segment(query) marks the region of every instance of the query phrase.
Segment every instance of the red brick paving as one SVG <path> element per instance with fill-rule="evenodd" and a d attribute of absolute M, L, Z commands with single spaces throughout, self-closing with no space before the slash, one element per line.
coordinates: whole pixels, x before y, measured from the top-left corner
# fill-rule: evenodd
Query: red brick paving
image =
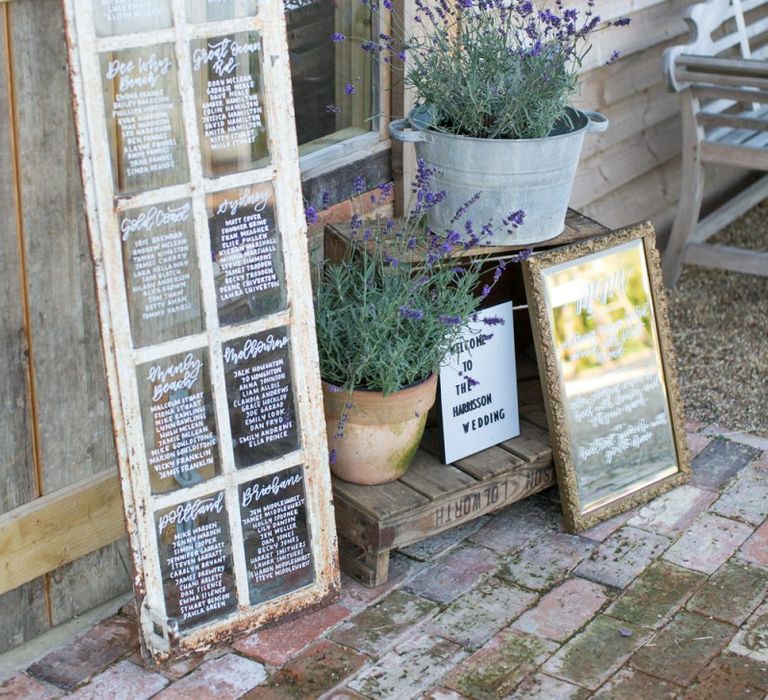
<path fill-rule="evenodd" d="M 604 521 L 593 527 L 581 533 L 581 535 L 601 543 L 605 540 L 634 516 L 636 510 L 631 510 L 620 514 L 608 520 Z"/>
<path fill-rule="evenodd" d="M 190 656 L 168 664 L 157 671 L 170 680 L 178 680 L 191 672 L 200 666 L 206 659 L 206 655 L 198 654 L 199 655 Z M 140 653 L 130 659 L 135 663 L 142 664 Z M 214 652 L 211 656 L 224 655 Z"/>
<path fill-rule="evenodd" d="M 556 678 L 541 674 L 530 676 L 518 686 L 514 693 L 507 700 L 584 700 L 591 694 L 588 690 Z"/>
<path fill-rule="evenodd" d="M 434 635 L 417 634 L 395 648 L 376 661 L 363 667 L 348 684 L 348 687 L 366 697 L 379 697 L 398 698 L 417 697 L 435 685 L 469 653 L 459 645 Z"/>
<path fill-rule="evenodd" d="M 752 533 L 754 529 L 749 525 L 706 512 L 683 535 L 667 552 L 664 558 L 683 567 L 711 574 L 724 564 Z"/>
<path fill-rule="evenodd" d="M 537 668 L 556 650 L 557 646 L 552 642 L 514 630 L 510 630 L 499 634 L 450 673 L 445 681 L 447 686 L 467 696 L 481 700 L 490 700 L 507 696 L 530 674 Z"/>
<path fill-rule="evenodd" d="M 751 462 L 760 458 L 761 452 L 755 448 L 719 437 L 714 437 L 710 443 L 693 459 L 693 475 L 691 481 L 694 485 L 713 490 L 721 489 L 730 479 Z"/>
<path fill-rule="evenodd" d="M 348 648 L 327 640 L 320 640 L 306 649 L 271 676 L 266 685 L 258 686 L 243 696 L 244 700 L 265 700 L 273 698 L 316 698 L 335 687 L 343 680 L 360 668 L 368 660 L 367 656 Z"/>
<path fill-rule="evenodd" d="M 281 666 L 310 643 L 350 616 L 352 611 L 338 604 L 333 604 L 324 608 L 287 621 L 276 626 L 261 630 L 233 644 L 235 650 L 247 656 L 274 666 Z"/>
<path fill-rule="evenodd" d="M 576 536 L 566 535 L 552 493 L 531 497 L 468 529 L 392 556 L 392 577 L 386 586 L 371 591 L 344 577 L 341 599 L 330 606 L 265 629 L 203 654 L 159 669 L 144 669 L 138 653 L 135 618 L 127 609 L 0 683 L 0 700 L 45 700 L 56 697 L 182 700 L 245 698 L 252 700 L 372 700 L 397 699 L 454 700 L 509 697 L 513 700 L 659 700 L 676 697 L 682 700 L 763 700 L 768 692 L 768 509 L 768 453 L 760 451 L 768 441 L 722 430 L 717 433 L 689 423 L 689 445 L 699 452 L 694 462 L 694 481 L 649 504 Z"/>
<path fill-rule="evenodd" d="M 575 572 L 577 575 L 605 585 L 623 589 L 635 578 L 669 546 L 671 540 L 664 535 L 651 533 L 626 525 L 617 531 L 607 539 L 593 552 L 592 556 L 581 563 Z"/>
<path fill-rule="evenodd" d="M 454 550 L 444 556 L 437 559 L 433 566 L 427 568 L 404 586 L 406 590 L 439 603 L 447 604 L 473 587 L 481 577 L 495 569 L 499 562 L 497 555 L 482 547 L 469 545 Z"/>
<path fill-rule="evenodd" d="M 342 588 L 338 603 L 356 613 L 365 608 L 370 606 L 387 595 L 391 591 L 401 586 L 403 582 L 412 578 L 417 573 L 425 568 L 428 564 L 422 561 L 409 558 L 399 553 L 390 554 L 389 575 L 387 582 L 375 588 L 369 588 L 343 574 L 342 577 Z"/>
<path fill-rule="evenodd" d="M 153 697 L 167 685 L 169 681 L 164 676 L 144 669 L 125 659 L 95 677 L 86 685 L 74 691 L 69 697 L 78 700 L 102 700 L 106 698 L 117 698 L 124 697 L 133 700 L 146 700 Z"/>
<path fill-rule="evenodd" d="M 629 525 L 646 530 L 653 533 L 659 533 L 672 537 L 677 536 L 692 525 L 704 510 L 717 500 L 718 494 L 712 491 L 700 488 L 690 484 L 686 484 L 665 494 L 642 507 L 637 512 L 629 521 Z"/>
<path fill-rule="evenodd" d="M 499 575 L 518 584 L 537 591 L 546 591 L 563 578 L 570 571 L 593 552 L 597 545 L 594 541 L 580 536 L 557 532 L 543 534 L 523 550 L 507 557 L 499 571 Z"/>
<path fill-rule="evenodd" d="M 722 655 L 714 660 L 699 676 L 697 680 L 683 696 L 681 700 L 736 700 L 742 698 L 750 700 L 761 698 L 768 689 L 768 664 L 756 662 L 747 657 L 727 655 Z"/>
<path fill-rule="evenodd" d="M 736 625 L 741 624 L 764 599 L 768 590 L 768 570 L 753 566 L 734 558 L 718 570 L 687 603 L 686 609 Z"/>
<path fill-rule="evenodd" d="M 734 626 L 687 611 L 681 611 L 663 629 L 658 632 L 651 642 L 635 653 L 631 660 L 632 667 L 659 678 L 681 685 L 688 685 L 706 665 L 714 657 L 727 645 L 737 630 Z"/>
<path fill-rule="evenodd" d="M 706 576 L 702 573 L 682 568 L 663 560 L 658 560 L 650 566 L 637 578 L 630 585 L 607 610 L 608 615 L 646 627 L 657 628 L 666 623 L 701 586 L 706 580 Z"/>
<path fill-rule="evenodd" d="M 480 647 L 529 607 L 538 599 L 535 593 L 509 583 L 493 575 L 459 598 L 428 624 L 427 629 L 431 632 L 462 645 L 469 649 L 475 649 Z"/>
<path fill-rule="evenodd" d="M 535 607 L 525 613 L 512 625 L 516 629 L 557 641 L 563 641 L 569 637 L 595 615 L 607 601 L 606 589 L 598 584 L 580 578 L 573 578 L 567 580 L 542 597 Z"/>
<path fill-rule="evenodd" d="M 262 664 L 235 654 L 227 654 L 223 656 L 207 661 L 189 675 L 176 682 L 156 696 L 157 700 L 236 700 L 248 691 L 264 682 L 269 675 Z"/>
<path fill-rule="evenodd" d="M 5 685 L 0 686 L 0 697 L 3 700 L 47 700 L 58 697 L 63 694 L 60 689 L 51 687 L 37 681 L 22 673 L 14 675 Z"/>
<path fill-rule="evenodd" d="M 680 691 L 680 687 L 631 668 L 625 667 L 612 676 L 592 697 L 599 700 L 673 700 Z"/>
<path fill-rule="evenodd" d="M 768 483 L 768 473 L 751 465 L 741 471 L 737 477 L 729 484 L 715 504 L 711 507 L 712 511 L 729 518 L 739 520 L 756 526 L 763 522 L 768 516 L 768 503 L 764 497 L 765 488 Z"/>
<path fill-rule="evenodd" d="M 341 644 L 373 656 L 380 655 L 417 629 L 428 619 L 434 616 L 439 608 L 433 602 L 401 590 L 395 590 L 371 607 L 364 610 L 329 634 L 329 638 Z"/>
<path fill-rule="evenodd" d="M 74 643 L 52 652 L 30 666 L 27 670 L 29 675 L 65 690 L 71 689 L 131 652 L 139 645 L 135 620 L 119 617 L 112 617 L 99 624 L 81 637 Z"/>
<path fill-rule="evenodd" d="M 745 656 L 768 666 L 768 601 L 766 601 L 742 624 L 739 631 L 729 645 L 728 650 L 738 655 Z"/>
<path fill-rule="evenodd" d="M 687 444 L 692 456 L 693 457 L 697 456 L 709 443 L 712 440 L 708 436 L 696 433 L 687 433 Z"/>
<path fill-rule="evenodd" d="M 764 568 L 768 568 L 768 520 L 758 528 L 754 532 L 744 543 L 741 547 L 738 556 L 743 559 Z"/>
<path fill-rule="evenodd" d="M 539 495 L 513 504 L 503 510 L 484 527 L 469 538 L 470 541 L 503 554 L 517 552 L 546 533 L 562 530 L 559 505 Z"/>
<path fill-rule="evenodd" d="M 601 614 L 597 616 L 580 632 L 568 641 L 542 668 L 545 673 L 594 691 L 625 664 L 631 655 L 651 637 L 651 631 L 627 622 Z"/>

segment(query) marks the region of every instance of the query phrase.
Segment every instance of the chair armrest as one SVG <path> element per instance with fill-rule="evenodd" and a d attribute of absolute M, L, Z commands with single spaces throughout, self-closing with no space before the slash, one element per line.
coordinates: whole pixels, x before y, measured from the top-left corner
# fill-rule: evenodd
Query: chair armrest
<path fill-rule="evenodd" d="M 687 55 L 712 56 L 715 52 L 712 34 L 728 19 L 729 12 L 732 16 L 731 0 L 706 0 L 691 6 L 685 11 L 683 19 L 688 27 L 690 40 L 688 43 L 671 47 L 665 50 L 663 57 L 663 69 L 667 82 L 668 87 L 671 91 L 679 92 L 687 88 L 688 84 L 678 78 L 676 66 L 680 56 Z"/>
<path fill-rule="evenodd" d="M 758 90 L 768 90 L 768 61 L 755 59 L 735 58 L 728 58 L 682 54 L 675 56 L 673 75 L 679 91 L 694 84 L 700 85 L 729 86 Z"/>

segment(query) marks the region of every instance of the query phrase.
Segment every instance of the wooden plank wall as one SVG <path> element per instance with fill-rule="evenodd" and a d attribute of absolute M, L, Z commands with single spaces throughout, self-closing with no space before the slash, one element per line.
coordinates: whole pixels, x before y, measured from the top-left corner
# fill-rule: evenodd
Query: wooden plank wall
<path fill-rule="evenodd" d="M 599 0 L 595 10 L 608 20 L 627 15 L 632 21 L 629 27 L 613 27 L 597 35 L 592 50 L 585 60 L 582 91 L 576 103 L 583 108 L 602 112 L 612 123 L 604 134 L 587 135 L 571 205 L 613 229 L 645 219 L 652 221 L 663 245 L 671 227 L 680 188 L 680 161 L 681 139 L 678 95 L 667 92 L 661 69 L 662 54 L 666 47 L 687 41 L 687 28 L 682 18 L 684 10 L 692 3 L 688 0 Z M 709 170 L 705 195 L 705 207 L 746 182 L 745 172 L 721 167 L 715 174 Z M 615 48 L 622 52 L 621 58 L 608 66 L 606 62 Z M 569 3 L 584 9 L 586 1 Z"/>
<path fill-rule="evenodd" d="M 129 589 L 128 560 L 124 538 L 110 545 L 121 531 L 114 500 L 105 502 L 105 489 L 113 488 L 115 459 L 100 349 L 91 262 L 88 250 L 59 0 L 12 0 L 0 3 L 0 309 L 0 468 L 0 535 L 13 536 L 28 527 L 49 528 L 52 546 L 63 550 L 59 559 L 44 551 L 26 566 L 35 574 L 31 581 L 15 572 L 14 583 L 3 588 L 3 566 L 0 573 L 0 652 L 37 635 L 46 629 Z M 613 124 L 605 134 L 588 136 L 572 203 L 611 228 L 649 218 L 664 236 L 674 213 L 680 178 L 678 97 L 666 92 L 660 69 L 662 49 L 685 38 L 686 29 L 681 16 L 689 0 L 600 0 L 598 10 L 612 19 L 625 14 L 634 20 L 629 29 L 613 28 L 601 34 L 586 62 L 581 107 L 603 111 Z M 708 182 L 707 193 L 710 201 L 743 180 L 743 175 L 724 169 Z M 74 547 L 66 535 L 54 536 L 58 513 L 68 513 L 81 546 Z M 609 66 L 603 65 L 614 48 L 623 50 L 622 58 Z M 0 565 L 14 567 L 0 549 Z M 41 576 L 55 562 L 72 561 Z M 30 544 L 41 548 L 40 538 L 29 537 Z M 65 507 L 72 498 L 83 507 Z M 576 0 L 575 5 L 585 9 L 587 0 Z"/>
<path fill-rule="evenodd" d="M 13 172 L 14 154 L 14 135 L 10 119 L 6 118 L 11 106 L 9 76 L 7 70 L 0 70 L 0 165 L 3 171 L 0 177 L 0 305 L 4 312 L 0 315 L 0 387 L 0 512 L 10 511 L 34 499 L 39 493 L 35 469 L 29 387 L 29 371 L 24 307 L 21 302 L 23 285 L 22 270 L 18 264 L 18 222 L 14 179 L 6 174 Z M 35 635 L 47 627 L 47 612 L 43 579 L 36 579 L 0 597 L 0 651 Z M 0 52 L 4 66 L 7 55 L 8 7 L 0 5 Z"/>
<path fill-rule="evenodd" d="M 16 0 L 0 5 L 0 199 L 0 335 L 0 497 L 0 515 L 115 466 L 114 447 L 102 364 L 91 259 L 89 255 L 60 5 L 57 0 Z M 0 596 L 0 652 L 129 589 L 128 560 L 124 541 L 108 546 Z"/>

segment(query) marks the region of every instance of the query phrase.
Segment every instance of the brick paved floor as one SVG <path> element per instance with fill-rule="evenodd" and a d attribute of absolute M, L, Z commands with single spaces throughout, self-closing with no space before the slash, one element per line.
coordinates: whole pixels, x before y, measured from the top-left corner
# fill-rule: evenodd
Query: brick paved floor
<path fill-rule="evenodd" d="M 291 699 L 417 698 L 429 700 L 513 698 L 547 700 L 594 698 L 611 699 L 764 700 L 768 691 L 768 440 L 690 423 L 687 436 L 695 455 L 693 481 L 647 505 L 574 537 L 563 532 L 553 491 L 545 492 L 462 529 L 442 535 L 393 555 L 390 582 L 372 591 L 344 578 L 341 598 L 331 606 L 283 625 L 263 630 L 197 658 L 185 659 L 161 670 L 141 666 L 133 617 L 125 610 L 93 627 L 88 633 L 21 670 L 0 688 L 2 700 L 69 697 L 119 700 L 237 698 Z"/>

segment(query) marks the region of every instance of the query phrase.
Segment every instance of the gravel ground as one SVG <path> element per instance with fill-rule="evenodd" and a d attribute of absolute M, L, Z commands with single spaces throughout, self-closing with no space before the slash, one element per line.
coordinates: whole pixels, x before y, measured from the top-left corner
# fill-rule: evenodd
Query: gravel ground
<path fill-rule="evenodd" d="M 687 418 L 768 437 L 768 278 L 685 265 L 677 288 L 668 295 L 674 346 L 677 354 L 682 396 Z M 768 250 L 768 201 L 764 201 L 714 237 L 711 242 L 757 250 Z"/>

